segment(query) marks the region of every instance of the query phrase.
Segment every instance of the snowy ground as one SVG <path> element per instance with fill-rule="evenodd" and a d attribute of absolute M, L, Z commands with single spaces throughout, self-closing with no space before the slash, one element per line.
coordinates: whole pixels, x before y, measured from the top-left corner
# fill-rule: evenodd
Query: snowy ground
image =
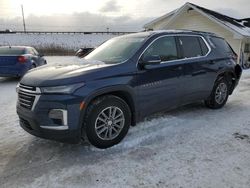
<path fill-rule="evenodd" d="M 0 121 L 0 187 L 88 187 L 172 187 L 195 188 L 202 187 L 219 187 L 250 188 L 250 99 L 250 71 L 245 71 L 236 92 L 230 98 L 225 108 L 218 110 L 209 110 L 200 103 L 190 105 L 168 112 L 154 116 L 136 126 L 131 128 L 126 138 L 118 145 L 110 149 L 100 150 L 88 145 L 70 145 L 41 139 L 31 136 L 20 128 L 15 110 L 16 97 L 15 88 L 17 81 L 13 79 L 0 79 Z M 65 57 L 49 57 L 48 62 L 77 60 L 70 57 L 63 59 Z"/>
<path fill-rule="evenodd" d="M 3 45 L 23 45 L 32 46 L 37 48 L 54 46 L 59 46 L 67 49 L 71 49 L 76 50 L 82 47 L 95 47 L 99 45 L 105 41 L 119 35 L 105 34 L 1 34 L 0 37 L 0 46 Z"/>

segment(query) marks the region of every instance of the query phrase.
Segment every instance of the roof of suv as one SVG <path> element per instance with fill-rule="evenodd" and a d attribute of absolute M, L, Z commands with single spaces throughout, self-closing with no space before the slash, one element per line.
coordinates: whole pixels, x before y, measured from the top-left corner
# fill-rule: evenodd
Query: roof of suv
<path fill-rule="evenodd" d="M 131 34 L 129 34 L 129 36 L 134 37 L 148 37 L 159 34 L 195 34 L 202 35 L 217 36 L 216 34 L 207 32 L 200 31 L 184 30 L 157 30 L 153 31 L 150 31 L 142 32 Z M 126 34 L 125 37 L 127 36 Z"/>

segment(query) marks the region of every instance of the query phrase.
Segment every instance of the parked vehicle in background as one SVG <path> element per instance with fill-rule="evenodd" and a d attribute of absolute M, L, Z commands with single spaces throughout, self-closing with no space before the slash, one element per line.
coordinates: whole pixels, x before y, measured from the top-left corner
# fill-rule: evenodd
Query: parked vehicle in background
<path fill-rule="evenodd" d="M 238 64 L 236 55 L 224 39 L 210 33 L 187 31 L 152 31 L 122 36 L 109 40 L 100 46 L 83 59 L 84 63 L 52 66 L 31 71 L 24 76 L 17 88 L 18 95 L 17 110 L 20 120 L 21 127 L 31 134 L 44 138 L 73 142 L 79 142 L 81 138 L 87 139 L 90 143 L 99 148 L 107 148 L 119 143 L 126 135 L 130 127 L 151 114 L 198 101 L 204 101 L 206 106 L 213 109 L 220 109 L 226 104 L 228 97 L 232 94 L 240 79 L 242 70 Z"/>
<path fill-rule="evenodd" d="M 82 58 L 86 56 L 94 50 L 94 48 L 82 48 L 78 49 L 75 55 L 80 58 Z"/>
<path fill-rule="evenodd" d="M 0 77 L 21 77 L 29 70 L 36 67 L 47 64 L 46 60 L 45 59 L 42 54 L 39 54 L 36 49 L 32 47 L 22 46 L 0 46 Z"/>
<path fill-rule="evenodd" d="M 5 29 L 7 30 L 2 31 L 4 30 L 0 30 L 0 33 L 16 33 L 14 32 L 10 29 Z"/>

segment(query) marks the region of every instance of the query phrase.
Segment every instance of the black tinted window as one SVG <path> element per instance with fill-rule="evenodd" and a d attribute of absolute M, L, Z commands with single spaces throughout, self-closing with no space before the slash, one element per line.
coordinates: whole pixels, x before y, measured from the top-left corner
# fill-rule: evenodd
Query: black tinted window
<path fill-rule="evenodd" d="M 203 55 L 200 44 L 199 39 L 201 37 L 187 36 L 181 36 L 180 38 L 179 36 L 180 43 L 182 47 L 183 53 L 183 58 L 185 58 L 198 57 Z"/>
<path fill-rule="evenodd" d="M 162 62 L 163 61 L 169 61 L 178 59 L 177 50 L 176 45 L 175 38 L 171 36 L 167 36 L 158 39 L 151 45 L 148 48 L 145 52 L 144 55 L 144 57 L 153 56 L 157 55 L 160 56 Z"/>
<path fill-rule="evenodd" d="M 217 48 L 223 53 L 233 53 L 229 45 L 225 40 L 221 38 L 220 38 L 215 37 L 211 38 L 211 41 L 215 46 Z"/>

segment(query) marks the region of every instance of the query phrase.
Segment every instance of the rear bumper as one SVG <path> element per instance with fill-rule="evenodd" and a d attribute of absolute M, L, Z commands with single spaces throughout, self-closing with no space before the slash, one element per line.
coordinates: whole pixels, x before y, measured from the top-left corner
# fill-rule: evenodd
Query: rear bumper
<path fill-rule="evenodd" d="M 7 67 L 0 67 L 0 77 L 20 77 L 24 75 L 29 69 L 26 64 L 25 66 L 23 65 L 20 66 L 16 67 L 17 66 Z"/>
<path fill-rule="evenodd" d="M 18 78 L 22 76 L 18 74 L 1 74 L 0 72 L 0 77 L 9 77 Z"/>
<path fill-rule="evenodd" d="M 242 68 L 238 65 L 237 64 L 235 68 L 234 79 L 235 79 L 231 88 L 230 89 L 229 95 L 230 94 L 231 95 L 232 94 L 234 90 L 237 86 L 240 80 L 242 73 Z"/>

